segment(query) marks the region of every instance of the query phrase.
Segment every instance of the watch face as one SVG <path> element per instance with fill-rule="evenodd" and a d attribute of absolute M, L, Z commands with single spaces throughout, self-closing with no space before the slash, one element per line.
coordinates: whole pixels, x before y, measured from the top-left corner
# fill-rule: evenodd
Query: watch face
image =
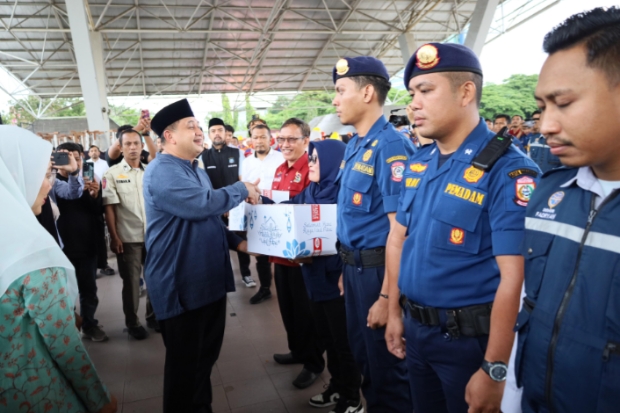
<path fill-rule="evenodd" d="M 502 365 L 495 365 L 490 368 L 489 374 L 492 379 L 499 382 L 506 380 L 507 374 L 507 370 L 506 366 Z"/>

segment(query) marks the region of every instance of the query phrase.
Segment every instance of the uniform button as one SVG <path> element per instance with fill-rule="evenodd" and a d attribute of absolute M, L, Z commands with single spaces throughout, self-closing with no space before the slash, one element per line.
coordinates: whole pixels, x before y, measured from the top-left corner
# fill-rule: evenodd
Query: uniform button
<path fill-rule="evenodd" d="M 529 253 L 527 254 L 532 254 L 533 253 L 533 249 L 531 248 L 529 248 L 527 252 Z"/>

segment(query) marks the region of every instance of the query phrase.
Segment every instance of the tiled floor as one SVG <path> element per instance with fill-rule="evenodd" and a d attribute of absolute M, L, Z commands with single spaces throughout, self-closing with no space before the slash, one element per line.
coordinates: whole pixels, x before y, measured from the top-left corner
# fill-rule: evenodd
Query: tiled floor
<path fill-rule="evenodd" d="M 327 371 L 310 388 L 303 390 L 296 389 L 291 383 L 301 369 L 301 365 L 285 366 L 275 364 L 272 354 L 288 352 L 285 333 L 279 312 L 275 289 L 272 285 L 273 298 L 258 305 L 250 305 L 248 301 L 258 288 L 246 288 L 240 281 L 236 254 L 233 254 L 232 262 L 235 273 L 237 291 L 228 295 L 226 329 L 222 350 L 212 376 L 214 400 L 213 405 L 214 412 L 252 413 L 300 413 L 307 412 L 322 413 L 330 410 L 312 408 L 306 403 L 310 397 L 323 391 L 323 386 L 330 380 Z M 121 297 L 122 282 L 118 275 L 99 278 L 98 283 L 99 308 L 96 316 L 111 340 L 102 343 L 84 342 L 99 374 L 119 402 L 119 413 L 157 413 L 162 411 L 163 371 L 165 349 L 160 335 L 153 332 L 145 341 L 137 341 L 129 337 L 125 331 Z M 140 317 L 144 325 L 145 300 L 143 296 L 139 312 Z M 108 262 L 116 270 L 116 259 L 112 256 Z M 255 276 L 254 263 L 251 270 Z"/>

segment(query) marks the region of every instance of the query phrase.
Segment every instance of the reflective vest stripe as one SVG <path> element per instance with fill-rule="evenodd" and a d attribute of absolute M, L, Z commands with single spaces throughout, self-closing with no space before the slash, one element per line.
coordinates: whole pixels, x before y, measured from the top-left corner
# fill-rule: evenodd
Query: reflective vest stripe
<path fill-rule="evenodd" d="M 573 225 L 536 218 L 527 217 L 525 224 L 526 229 L 543 232 L 562 237 L 580 244 L 583 236 L 584 229 Z M 598 232 L 590 231 L 584 245 L 620 254 L 620 236 L 611 235 Z"/>

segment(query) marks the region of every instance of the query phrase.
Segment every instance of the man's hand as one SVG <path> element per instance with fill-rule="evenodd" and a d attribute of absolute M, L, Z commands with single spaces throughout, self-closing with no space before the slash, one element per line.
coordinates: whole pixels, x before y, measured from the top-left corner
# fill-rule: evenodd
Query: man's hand
<path fill-rule="evenodd" d="M 68 157 L 69 163 L 66 165 L 56 165 L 53 160 L 53 156 L 51 159 L 52 159 L 52 167 L 58 170 L 62 170 L 70 174 L 74 173 L 78 168 L 77 162 L 73 155 L 66 150 L 60 150 L 56 152 L 65 152 L 69 154 Z"/>
<path fill-rule="evenodd" d="M 504 391 L 505 382 L 495 382 L 480 368 L 471 378 L 466 388 L 465 399 L 469 406 L 468 413 L 500 413 L 501 403 Z"/>
<path fill-rule="evenodd" d="M 367 326 L 372 329 L 376 329 L 384 327 L 387 323 L 388 313 L 388 300 L 380 296 L 379 298 L 372 306 L 369 310 L 367 318 Z"/>
<path fill-rule="evenodd" d="M 138 123 L 133 129 L 137 131 L 144 134 L 149 133 L 151 129 L 151 123 L 150 119 L 140 118 L 139 122 Z"/>
<path fill-rule="evenodd" d="M 257 179 L 254 183 L 244 182 L 243 182 L 246 187 L 248 191 L 248 196 L 246 200 L 246 202 L 248 202 L 253 205 L 255 205 L 259 202 L 260 196 L 260 191 L 258 188 L 258 184 L 260 181 L 260 179 Z"/>
<path fill-rule="evenodd" d="M 236 251 L 237 251 L 245 253 L 249 255 L 257 257 L 261 255 L 256 253 L 248 252 L 247 246 L 247 242 L 248 241 L 244 240 L 237 246 Z"/>
<path fill-rule="evenodd" d="M 111 395 L 111 402 L 105 405 L 100 409 L 98 413 L 116 413 L 118 410 L 116 397 L 113 395 Z"/>
<path fill-rule="evenodd" d="M 343 296 L 344 294 L 343 276 L 343 274 L 340 275 L 338 282 L 338 287 L 340 291 L 340 295 Z"/>
<path fill-rule="evenodd" d="M 123 244 L 119 237 L 112 237 L 110 243 L 110 248 L 113 252 L 117 254 L 121 254 L 124 252 L 123 249 Z"/>
<path fill-rule="evenodd" d="M 385 337 L 388 351 L 392 354 L 400 359 L 404 359 L 406 355 L 406 351 L 405 340 L 403 337 L 404 332 L 404 328 L 402 318 L 395 316 L 391 316 L 388 320 L 385 333 Z"/>
<path fill-rule="evenodd" d="M 95 199 L 98 197 L 99 193 L 99 184 L 96 180 L 92 181 L 89 180 L 85 178 L 84 181 L 85 182 L 84 189 L 85 191 L 88 190 L 90 196 Z"/>

